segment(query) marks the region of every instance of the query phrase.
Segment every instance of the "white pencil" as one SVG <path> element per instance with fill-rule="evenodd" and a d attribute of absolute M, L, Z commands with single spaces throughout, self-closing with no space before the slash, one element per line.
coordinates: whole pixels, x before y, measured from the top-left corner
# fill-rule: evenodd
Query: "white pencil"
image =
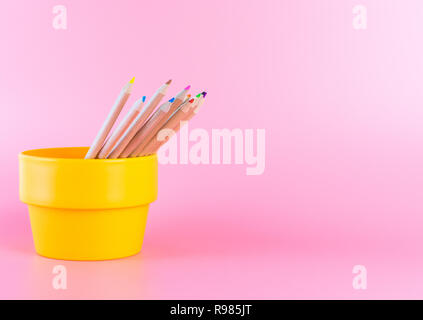
<path fill-rule="evenodd" d="M 168 88 L 172 80 L 169 80 L 159 88 L 156 92 L 151 98 L 137 117 L 116 144 L 115 146 L 107 157 L 107 158 L 111 159 L 115 159 L 119 157 L 122 152 L 131 140 L 143 126 L 148 118 L 165 95 Z"/>
<path fill-rule="evenodd" d="M 128 128 L 136 118 L 141 111 L 145 101 L 146 97 L 144 96 L 137 100 L 133 105 L 130 110 L 110 137 L 105 143 L 98 155 L 98 159 L 106 158 L 107 156 L 118 141 L 123 135 Z"/>
<path fill-rule="evenodd" d="M 92 144 L 85 157 L 85 159 L 92 159 L 96 158 L 99 152 L 102 147 L 104 142 L 107 137 L 117 118 L 124 105 L 128 99 L 134 82 L 134 78 L 132 78 L 122 89 L 119 95 L 101 128 L 94 140 Z"/>

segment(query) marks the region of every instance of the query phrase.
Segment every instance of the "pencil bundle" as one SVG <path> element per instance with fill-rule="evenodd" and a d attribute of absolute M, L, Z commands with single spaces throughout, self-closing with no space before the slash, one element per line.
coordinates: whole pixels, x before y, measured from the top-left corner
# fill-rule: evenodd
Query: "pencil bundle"
<path fill-rule="evenodd" d="M 178 132 L 182 124 L 189 120 L 196 114 L 203 103 L 206 96 L 206 92 L 199 93 L 193 99 L 189 93 L 190 85 L 182 90 L 174 97 L 158 106 L 165 96 L 172 81 L 170 80 L 163 84 L 145 104 L 146 95 L 135 101 L 133 105 L 120 123 L 112 130 L 118 117 L 121 112 L 131 93 L 134 80 L 133 77 L 122 89 L 102 126 L 96 136 L 84 159 L 110 159 L 145 156 L 156 153 L 163 144 L 167 142 L 174 133 Z M 167 133 L 164 137 L 162 133 Z"/>

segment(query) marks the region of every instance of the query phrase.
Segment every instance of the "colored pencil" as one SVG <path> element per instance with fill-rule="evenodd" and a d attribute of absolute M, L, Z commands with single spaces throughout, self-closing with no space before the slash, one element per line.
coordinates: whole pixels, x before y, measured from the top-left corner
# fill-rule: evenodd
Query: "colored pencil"
<path fill-rule="evenodd" d="M 200 97 L 196 98 L 196 102 L 192 99 L 178 110 L 163 126 L 155 135 L 149 142 L 145 147 L 137 156 L 143 156 L 151 154 L 156 153 L 160 147 L 164 144 L 176 133 L 180 130 L 181 123 L 186 123 L 182 121 L 188 121 L 195 116 L 202 105 L 203 104 L 206 93 L 202 93 Z M 171 129 L 173 130 L 172 134 L 167 137 L 163 140 L 159 141 L 158 137 L 162 129 Z"/>
<path fill-rule="evenodd" d="M 149 101 L 144 108 L 116 144 L 107 158 L 111 159 L 115 159 L 121 157 L 121 154 L 125 149 L 131 140 L 144 125 L 148 118 L 165 95 L 168 88 L 172 80 L 169 80 L 159 88 Z"/>
<path fill-rule="evenodd" d="M 157 137 L 163 129 L 174 129 L 178 123 L 184 119 L 191 107 L 196 104 L 196 100 L 197 99 L 193 98 L 183 103 L 181 107 L 176 110 L 174 114 L 170 118 L 150 140 L 141 152 L 140 156 L 152 154 L 156 146 L 160 144 L 161 141 L 158 141 Z M 169 140 L 167 138 L 165 142 Z"/>
<path fill-rule="evenodd" d="M 145 101 L 146 97 L 144 96 L 137 100 L 116 129 L 105 143 L 98 155 L 98 159 L 106 158 L 107 156 L 115 145 L 123 135 L 128 128 L 133 122 L 141 111 Z"/>
<path fill-rule="evenodd" d="M 154 153 L 165 143 L 170 139 L 170 137 L 180 129 L 180 123 L 186 119 L 191 113 L 195 112 L 194 116 L 201 105 L 206 94 L 207 93 L 203 92 L 196 95 L 195 99 L 189 100 L 189 104 L 184 103 L 170 118 L 155 135 L 138 155 L 139 156 L 143 156 L 148 155 Z M 171 136 L 167 137 L 164 141 L 159 141 L 158 136 L 162 129 L 170 129 L 174 131 Z"/>
<path fill-rule="evenodd" d="M 190 87 L 188 85 L 185 89 L 178 93 L 176 97 L 169 100 L 170 105 L 159 108 L 149 121 L 146 124 L 134 137 L 122 153 L 121 157 L 128 157 L 126 156 L 135 157 L 142 150 L 149 141 L 158 131 L 174 112 L 183 102 Z"/>
<path fill-rule="evenodd" d="M 122 89 L 119 95 L 101 128 L 94 140 L 85 157 L 85 159 L 92 159 L 96 158 L 99 152 L 103 145 L 103 144 L 115 122 L 124 105 L 128 99 L 134 82 L 134 78 L 132 78 Z"/>
<path fill-rule="evenodd" d="M 137 147 L 150 132 L 152 128 L 156 126 L 157 123 L 161 122 L 168 112 L 169 112 L 171 104 L 174 102 L 174 97 L 168 101 L 162 104 L 149 119 L 146 123 L 137 133 L 122 152 L 119 157 L 122 158 L 127 158 Z"/>

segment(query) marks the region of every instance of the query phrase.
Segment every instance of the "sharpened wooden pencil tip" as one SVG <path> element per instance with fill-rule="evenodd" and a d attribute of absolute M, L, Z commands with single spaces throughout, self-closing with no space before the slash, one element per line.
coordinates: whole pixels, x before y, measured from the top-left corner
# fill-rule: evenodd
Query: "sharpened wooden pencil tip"
<path fill-rule="evenodd" d="M 164 84 L 170 85 L 172 81 L 171 79 L 169 80 Z"/>
<path fill-rule="evenodd" d="M 133 84 L 135 79 L 135 77 L 134 77 L 128 82 L 132 84 Z"/>

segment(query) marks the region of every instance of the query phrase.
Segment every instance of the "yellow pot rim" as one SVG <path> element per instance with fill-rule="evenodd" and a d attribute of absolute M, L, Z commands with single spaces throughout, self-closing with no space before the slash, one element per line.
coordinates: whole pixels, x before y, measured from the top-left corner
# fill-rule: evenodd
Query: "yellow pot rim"
<path fill-rule="evenodd" d="M 40 148 L 23 151 L 18 154 L 19 158 L 31 158 L 43 160 L 48 161 L 94 161 L 99 163 L 103 163 L 105 162 L 110 163 L 114 162 L 119 163 L 130 161 L 147 161 L 150 159 L 157 157 L 157 155 L 153 154 L 148 156 L 128 158 L 106 159 L 93 159 L 73 158 L 51 157 L 36 155 L 30 153 L 50 150 L 61 149 L 84 149 L 88 150 L 90 147 L 50 147 L 48 148 Z"/>
<path fill-rule="evenodd" d="M 157 198 L 157 171 L 158 163 L 156 154 L 145 157 L 114 159 L 83 159 L 88 149 L 87 147 L 66 147 L 64 148 L 46 148 L 23 151 L 19 155 L 19 165 L 20 179 L 19 188 L 21 201 L 25 203 L 43 207 L 50 207 L 68 209 L 105 209 L 133 207 L 149 204 Z"/>

